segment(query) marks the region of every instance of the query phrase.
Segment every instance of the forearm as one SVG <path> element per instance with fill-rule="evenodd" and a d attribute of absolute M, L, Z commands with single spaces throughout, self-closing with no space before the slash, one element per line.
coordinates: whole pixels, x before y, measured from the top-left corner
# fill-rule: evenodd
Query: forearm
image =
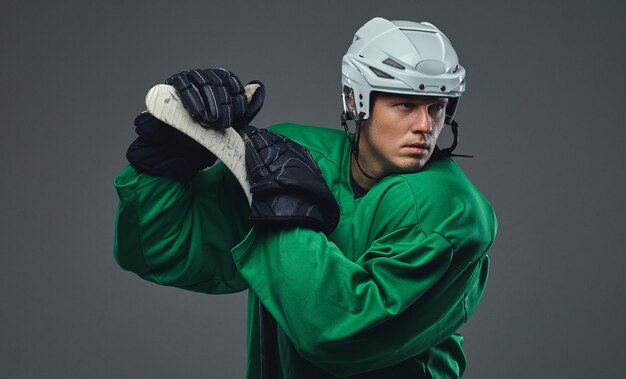
<path fill-rule="evenodd" d="M 130 165 L 116 178 L 115 185 L 120 198 L 116 220 L 114 256 L 122 268 L 134 272 L 143 278 L 164 285 L 169 285 L 200 292 L 221 293 L 238 291 L 246 288 L 247 284 L 239 274 L 230 255 L 230 249 L 241 241 L 247 230 L 247 204 L 236 183 L 231 183 L 220 166 L 199 175 L 188 184 L 165 178 L 139 173 Z"/>

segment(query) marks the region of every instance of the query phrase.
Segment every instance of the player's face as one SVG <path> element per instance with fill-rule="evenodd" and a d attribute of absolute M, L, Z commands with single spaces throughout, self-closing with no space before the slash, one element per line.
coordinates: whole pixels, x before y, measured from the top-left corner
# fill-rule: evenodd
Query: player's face
<path fill-rule="evenodd" d="M 448 102 L 447 98 L 439 97 L 408 95 L 401 95 L 378 93 L 375 98 L 369 121 L 363 126 L 359 143 L 359 161 L 364 168 L 379 177 L 394 173 L 405 173 L 416 172 L 422 169 L 432 154 L 444 124 L 445 116 L 445 109 Z"/>

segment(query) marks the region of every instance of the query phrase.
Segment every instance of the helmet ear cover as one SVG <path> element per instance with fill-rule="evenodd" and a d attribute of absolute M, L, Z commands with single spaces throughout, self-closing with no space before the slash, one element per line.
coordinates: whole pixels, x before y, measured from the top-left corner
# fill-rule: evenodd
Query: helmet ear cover
<path fill-rule="evenodd" d="M 342 103 L 346 117 L 346 120 L 356 120 L 356 106 L 354 98 L 354 90 L 348 86 L 344 84 L 341 95 L 342 99 Z"/>
<path fill-rule="evenodd" d="M 450 97 L 452 98 L 447 98 L 449 99 L 448 103 L 446 107 L 446 114 L 445 123 L 446 125 L 450 125 L 453 121 L 455 116 L 457 107 L 459 102 L 460 97 Z"/>

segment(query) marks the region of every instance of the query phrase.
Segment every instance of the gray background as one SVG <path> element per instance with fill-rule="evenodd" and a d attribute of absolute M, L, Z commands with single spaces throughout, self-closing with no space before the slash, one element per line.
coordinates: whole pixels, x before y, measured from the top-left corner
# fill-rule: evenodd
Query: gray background
<path fill-rule="evenodd" d="M 620 1 L 480 1 L 348 1 L 290 2 L 197 1 L 178 4 L 164 1 L 137 3 L 121 0 L 104 2 L 39 2 L 5 5 L 0 20 L 2 46 L 0 167 L 1 175 L 0 376 L 4 378 L 141 378 L 243 378 L 245 357 L 245 295 L 209 296 L 155 286 L 117 268 L 111 256 L 116 195 L 111 182 L 125 164 L 124 153 L 133 136 L 131 120 L 143 107 L 143 96 L 152 85 L 185 68 L 228 66 L 244 80 L 262 79 L 268 87 L 266 105 L 254 124 L 264 126 L 285 120 L 339 128 L 340 59 L 358 26 L 377 14 L 391 19 L 428 20 L 441 27 L 452 40 L 468 72 L 467 89 L 457 114 L 462 127 L 459 152 L 478 155 L 473 159 L 458 159 L 467 174 L 492 202 L 499 217 L 500 231 L 493 249 L 490 282 L 480 307 L 464 330 L 469 365 L 465 378 L 623 378 L 625 369 L 625 304 L 624 161 L 625 7 Z"/>

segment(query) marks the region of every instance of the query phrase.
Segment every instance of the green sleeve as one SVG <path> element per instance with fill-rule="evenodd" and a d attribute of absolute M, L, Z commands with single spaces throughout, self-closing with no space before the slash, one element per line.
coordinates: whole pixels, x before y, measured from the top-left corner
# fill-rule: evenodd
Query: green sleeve
<path fill-rule="evenodd" d="M 114 184 L 119 197 L 115 229 L 114 256 L 120 267 L 135 273 L 144 279 L 163 285 L 172 286 L 194 291 L 210 293 L 229 293 L 247 289 L 247 284 L 237 270 L 230 253 L 231 248 L 239 243 L 250 229 L 247 221 L 249 209 L 245 196 L 234 178 L 224 166 L 219 164 L 201 173 L 187 185 L 170 179 L 140 173 L 132 166 L 126 167 L 116 178 Z"/>
<path fill-rule="evenodd" d="M 482 250 L 473 261 L 455 260 L 455 249 L 462 248 L 447 240 L 441 233 L 426 231 L 420 225 L 421 216 L 432 218 L 438 215 L 420 215 L 414 203 L 406 203 L 409 188 L 398 179 L 396 184 L 383 190 L 378 201 L 367 208 L 377 210 L 349 221 L 358 240 L 366 240 L 366 250 L 355 259 L 348 259 L 338 246 L 321 233 L 299 228 L 264 235 L 254 228 L 245 240 L 232 251 L 242 274 L 303 357 L 325 370 L 341 377 L 379 369 L 397 364 L 430 349 L 452 335 L 468 319 L 468 302 L 483 291 L 487 266 L 486 251 L 488 243 L 472 247 Z M 471 232 L 471 220 L 467 218 L 463 224 Z"/>

